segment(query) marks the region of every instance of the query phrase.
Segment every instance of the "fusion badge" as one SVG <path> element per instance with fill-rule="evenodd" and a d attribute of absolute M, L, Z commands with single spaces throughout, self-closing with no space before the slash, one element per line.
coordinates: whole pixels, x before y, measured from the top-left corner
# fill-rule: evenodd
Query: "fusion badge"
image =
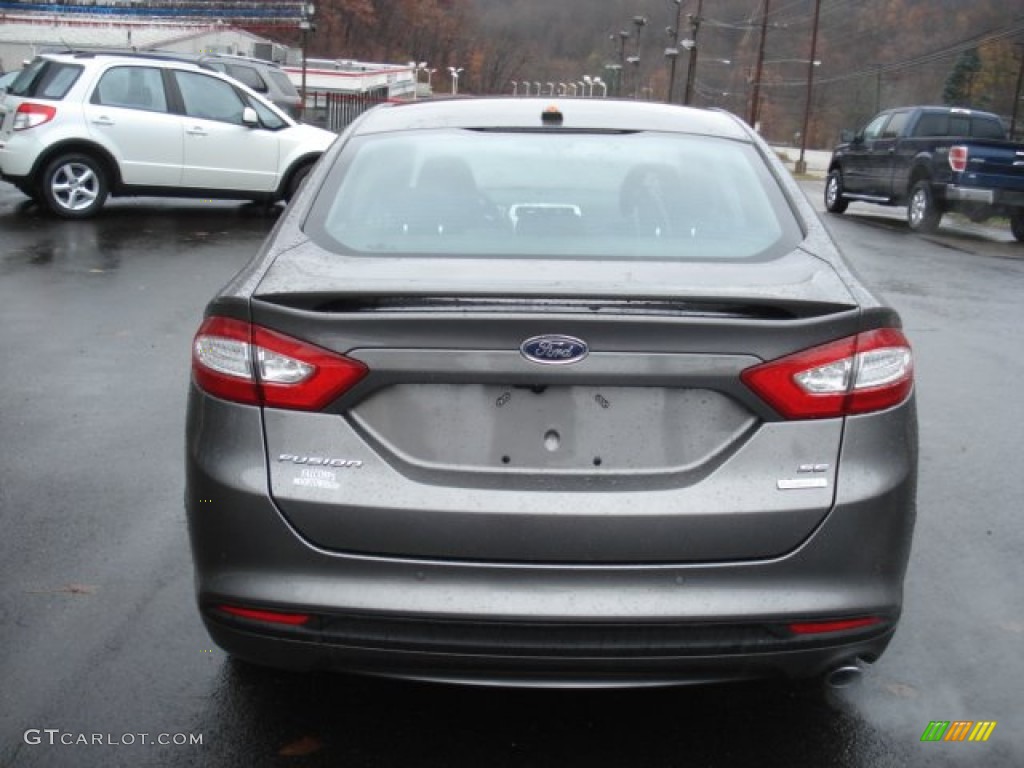
<path fill-rule="evenodd" d="M 530 338 L 522 343 L 520 349 L 523 356 L 529 361 L 541 364 L 554 365 L 565 365 L 575 363 L 584 359 L 589 353 L 588 345 L 580 339 L 574 337 L 562 335 L 544 335 Z"/>

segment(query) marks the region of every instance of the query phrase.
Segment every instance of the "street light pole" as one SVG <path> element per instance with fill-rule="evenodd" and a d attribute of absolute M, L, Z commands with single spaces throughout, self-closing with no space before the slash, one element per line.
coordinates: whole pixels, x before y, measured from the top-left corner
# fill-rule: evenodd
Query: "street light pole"
<path fill-rule="evenodd" d="M 315 6 L 311 3 L 304 3 L 302 6 L 302 17 L 300 21 L 301 39 L 302 66 L 301 75 L 301 92 L 302 100 L 300 112 L 300 116 L 304 118 L 307 104 L 307 55 L 308 35 L 314 28 L 312 21 L 315 11 Z"/>
<path fill-rule="evenodd" d="M 647 25 L 647 18 L 643 16 L 638 15 L 633 17 L 633 23 L 636 27 L 636 48 L 635 55 L 628 60 L 634 65 L 634 99 L 638 99 L 640 91 L 640 70 L 641 32 L 643 27 Z"/>
<path fill-rule="evenodd" d="M 807 88 L 801 140 L 800 156 L 795 166 L 796 174 L 805 174 L 807 169 L 805 158 L 812 94 L 819 21 L 821 0 L 815 0 L 815 9 L 812 34 L 811 51 L 808 65 Z"/>
<path fill-rule="evenodd" d="M 419 72 L 425 70 L 428 62 L 421 62 L 411 61 L 408 65 L 413 70 L 414 76 L 413 100 L 417 100 L 418 96 L 419 76 Z"/>
<path fill-rule="evenodd" d="M 451 91 L 452 95 L 456 95 L 458 91 L 458 82 L 460 73 L 465 69 L 461 67 L 457 68 L 453 66 L 449 66 L 448 69 L 450 73 L 452 82 Z"/>
<path fill-rule="evenodd" d="M 623 76 L 626 62 L 625 45 L 630 35 L 628 31 L 624 30 L 620 30 L 617 34 L 610 35 L 610 39 L 614 41 L 617 38 L 619 42 L 618 59 L 618 63 L 606 66 L 607 69 L 611 69 L 614 72 L 612 84 L 613 96 L 621 97 L 623 94 Z"/>

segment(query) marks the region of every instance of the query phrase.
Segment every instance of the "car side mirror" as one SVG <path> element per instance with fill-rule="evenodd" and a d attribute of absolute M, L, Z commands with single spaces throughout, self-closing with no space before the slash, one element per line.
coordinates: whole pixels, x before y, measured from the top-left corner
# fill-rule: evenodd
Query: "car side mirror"
<path fill-rule="evenodd" d="M 252 128 L 259 127 L 260 123 L 258 115 L 255 109 L 251 107 L 244 107 L 242 114 L 242 123 L 246 126 Z"/>
<path fill-rule="evenodd" d="M 855 132 L 849 129 L 842 129 L 840 135 L 841 142 L 846 143 L 852 143 L 856 138 Z"/>

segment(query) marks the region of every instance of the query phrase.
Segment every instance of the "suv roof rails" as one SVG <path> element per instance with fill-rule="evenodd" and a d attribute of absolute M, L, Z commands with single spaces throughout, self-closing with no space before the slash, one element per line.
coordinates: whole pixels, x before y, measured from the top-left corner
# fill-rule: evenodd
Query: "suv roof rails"
<path fill-rule="evenodd" d="M 81 59 L 88 59 L 100 56 L 108 56 L 166 61 L 178 61 L 183 63 L 201 65 L 201 55 L 195 54 L 148 50 L 134 50 L 119 48 L 80 48 L 68 46 L 50 47 L 40 50 L 40 55 L 66 55 Z"/>

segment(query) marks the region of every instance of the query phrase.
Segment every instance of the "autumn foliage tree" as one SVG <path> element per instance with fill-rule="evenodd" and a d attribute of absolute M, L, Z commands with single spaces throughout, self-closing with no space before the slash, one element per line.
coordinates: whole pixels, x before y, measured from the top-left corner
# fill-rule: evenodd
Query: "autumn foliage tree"
<path fill-rule="evenodd" d="M 680 48 L 679 39 L 693 35 L 686 14 L 696 12 L 698 0 L 682 0 L 681 28 L 676 35 L 665 33 L 675 24 L 677 5 L 669 0 L 312 0 L 317 3 L 317 29 L 309 41 L 309 56 L 401 63 L 424 62 L 437 69 L 433 81 L 436 90 L 447 90 L 447 66 L 463 67 L 458 89 L 479 94 L 512 93 L 512 81 L 548 84 L 578 82 L 586 75 L 611 81 L 622 57 L 638 55 L 639 65 L 627 68 L 626 93 L 662 101 L 666 96 L 669 61 L 665 48 Z M 842 128 L 857 128 L 881 108 L 941 102 L 949 85 L 960 102 L 968 96 L 973 105 L 1009 116 L 1014 103 L 1014 86 L 1021 54 L 1013 45 L 1024 37 L 1024 16 L 1008 14 L 1006 0 L 822 0 L 820 23 L 808 137 L 810 147 L 831 147 Z M 694 103 L 748 115 L 764 0 L 703 0 Z M 815 0 L 775 0 L 771 6 L 760 95 L 762 133 L 771 140 L 790 141 L 802 126 Z M 680 56 L 676 80 L 676 102 L 687 73 L 686 56 Z M 957 57 L 967 48 L 976 49 L 976 65 Z M 648 20 L 641 29 L 633 23 L 638 15 Z"/>

